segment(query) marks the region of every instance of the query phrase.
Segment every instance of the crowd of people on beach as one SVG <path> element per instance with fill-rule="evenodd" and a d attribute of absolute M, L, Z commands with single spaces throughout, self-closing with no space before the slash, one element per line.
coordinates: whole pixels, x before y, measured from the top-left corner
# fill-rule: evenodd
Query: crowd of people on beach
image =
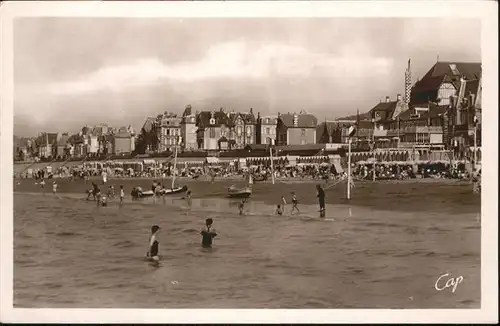
<path fill-rule="evenodd" d="M 256 165 L 236 167 L 231 165 L 176 166 L 175 177 L 196 179 L 202 177 L 214 179 L 219 178 L 234 178 L 247 177 L 250 173 L 255 181 L 263 181 L 272 179 L 272 170 L 276 180 L 335 180 L 345 177 L 346 166 L 338 172 L 335 164 L 323 163 L 314 163 L 292 165 L 276 165 L 272 168 L 268 165 Z M 358 179 L 372 180 L 374 175 L 376 180 L 400 180 L 422 178 L 470 179 L 472 175 L 468 170 L 465 163 L 457 163 L 451 164 L 447 162 L 428 163 L 396 162 L 358 162 L 352 164 L 352 175 Z M 134 169 L 130 168 L 126 169 L 105 167 L 98 168 L 81 165 L 59 167 L 55 170 L 43 169 L 35 170 L 30 173 L 23 171 L 19 177 L 24 178 L 32 177 L 37 180 L 57 178 L 82 179 L 88 179 L 105 174 L 109 177 L 116 178 L 169 178 L 175 173 L 172 166 L 157 168 Z"/>
<path fill-rule="evenodd" d="M 466 168 L 465 164 L 457 164 L 451 165 L 448 163 L 431 163 L 413 164 L 402 162 L 400 164 L 382 163 L 372 164 L 374 163 L 367 163 L 354 165 L 353 176 L 359 179 L 372 180 L 375 172 L 375 180 L 403 180 L 419 178 L 450 179 L 470 179 L 471 177 L 470 173 Z M 480 176 L 480 169 L 478 173 Z"/>

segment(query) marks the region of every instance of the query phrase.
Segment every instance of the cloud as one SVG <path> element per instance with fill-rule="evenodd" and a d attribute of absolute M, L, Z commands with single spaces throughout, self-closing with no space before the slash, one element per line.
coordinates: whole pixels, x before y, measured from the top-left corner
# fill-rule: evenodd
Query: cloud
<path fill-rule="evenodd" d="M 174 64 L 165 63 L 154 57 L 139 59 L 128 64 L 104 67 L 96 71 L 73 80 L 48 84 L 49 93 L 56 95 L 72 95 L 85 94 L 102 91 L 125 92 L 130 88 L 145 87 L 168 81 L 175 83 L 192 83 L 214 79 L 229 78 L 256 80 L 277 77 L 308 78 L 312 73 L 333 78 L 341 78 L 347 74 L 351 76 L 365 74 L 368 70 L 372 73 L 383 74 L 390 70 L 393 60 L 382 57 L 371 57 L 367 48 L 356 44 L 344 49 L 341 54 L 335 56 L 324 53 L 313 52 L 304 47 L 292 46 L 281 44 L 263 44 L 257 45 L 245 42 L 229 42 L 218 44 L 209 48 L 204 57 L 198 61 L 190 62 L 178 62 Z"/>

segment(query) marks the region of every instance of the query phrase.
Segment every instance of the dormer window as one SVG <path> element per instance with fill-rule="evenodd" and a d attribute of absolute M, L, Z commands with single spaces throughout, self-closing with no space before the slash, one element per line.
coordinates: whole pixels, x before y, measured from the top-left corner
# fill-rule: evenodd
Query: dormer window
<path fill-rule="evenodd" d="M 452 74 L 456 76 L 456 75 L 460 75 L 460 73 L 456 66 L 456 64 L 451 64 L 449 65 L 451 72 L 452 70 Z"/>
<path fill-rule="evenodd" d="M 269 124 L 270 120 L 269 118 L 266 118 L 266 124 Z"/>
<path fill-rule="evenodd" d="M 215 124 L 215 119 L 213 118 L 211 118 L 209 122 L 212 126 L 213 125 Z"/>

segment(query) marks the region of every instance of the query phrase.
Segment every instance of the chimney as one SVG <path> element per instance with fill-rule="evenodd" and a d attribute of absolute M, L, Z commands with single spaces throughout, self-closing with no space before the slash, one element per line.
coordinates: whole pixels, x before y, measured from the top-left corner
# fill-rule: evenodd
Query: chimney
<path fill-rule="evenodd" d="M 386 103 L 389 103 L 390 101 L 390 97 L 388 96 L 386 96 Z"/>
<path fill-rule="evenodd" d="M 293 119 L 293 125 L 294 127 L 298 127 L 298 122 L 299 118 L 297 114 L 295 113 L 294 112 Z"/>
<path fill-rule="evenodd" d="M 250 114 L 253 114 L 253 108 L 250 108 Z"/>
<path fill-rule="evenodd" d="M 399 103 L 402 99 L 401 94 L 397 94 L 397 100 Z"/>

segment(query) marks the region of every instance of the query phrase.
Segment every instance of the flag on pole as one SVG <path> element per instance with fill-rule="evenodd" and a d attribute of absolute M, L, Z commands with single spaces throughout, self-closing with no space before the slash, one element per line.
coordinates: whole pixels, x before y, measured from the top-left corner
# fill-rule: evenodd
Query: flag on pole
<path fill-rule="evenodd" d="M 351 137 L 355 135 L 356 131 L 356 127 L 354 126 L 350 126 L 348 130 L 348 137 Z"/>

